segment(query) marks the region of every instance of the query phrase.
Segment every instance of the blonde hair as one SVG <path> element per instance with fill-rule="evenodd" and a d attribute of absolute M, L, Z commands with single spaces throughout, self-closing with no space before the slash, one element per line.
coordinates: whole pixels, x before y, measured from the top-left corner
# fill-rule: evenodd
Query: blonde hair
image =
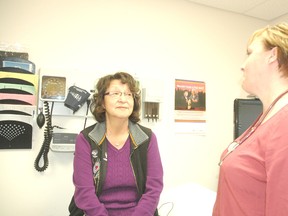
<path fill-rule="evenodd" d="M 275 46 L 277 49 L 277 60 L 279 65 L 279 69 L 283 74 L 286 77 L 288 77 L 288 24 L 286 23 L 280 23 L 275 25 L 271 26 L 270 25 L 255 31 L 250 38 L 248 42 L 248 46 L 249 45 L 257 38 L 261 39 L 266 50 L 270 50 L 274 48 Z"/>

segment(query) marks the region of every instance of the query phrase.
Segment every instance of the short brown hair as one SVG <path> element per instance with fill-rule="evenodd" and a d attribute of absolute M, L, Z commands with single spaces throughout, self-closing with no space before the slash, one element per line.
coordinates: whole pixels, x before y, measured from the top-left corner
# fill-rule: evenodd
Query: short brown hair
<path fill-rule="evenodd" d="M 107 90 L 112 80 L 120 80 L 122 84 L 127 84 L 130 90 L 133 95 L 134 101 L 134 105 L 133 110 L 130 116 L 129 115 L 129 120 L 135 123 L 139 122 L 140 120 L 141 97 L 141 95 L 140 97 L 141 92 L 139 88 L 139 83 L 129 74 L 125 72 L 118 72 L 112 75 L 107 75 L 103 77 L 100 78 L 96 85 L 95 89 L 95 93 L 94 93 L 91 101 L 90 110 L 94 117 L 98 122 L 104 122 L 106 118 L 105 113 L 106 111 L 103 106 L 104 97 Z"/>

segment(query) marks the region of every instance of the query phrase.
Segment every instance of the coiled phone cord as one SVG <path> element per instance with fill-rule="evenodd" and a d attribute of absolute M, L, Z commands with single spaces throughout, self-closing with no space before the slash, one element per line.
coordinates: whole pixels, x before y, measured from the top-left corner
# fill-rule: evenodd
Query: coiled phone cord
<path fill-rule="evenodd" d="M 37 171 L 42 172 L 46 170 L 49 164 L 48 155 L 50 148 L 50 144 L 53 136 L 52 117 L 52 113 L 54 102 L 52 102 L 52 105 L 51 114 L 49 108 L 49 103 L 46 101 L 44 101 L 44 105 L 45 117 L 47 121 L 44 132 L 44 140 L 41 148 L 38 154 L 34 163 L 34 166 Z M 41 167 L 39 164 L 42 157 L 43 157 L 43 164 Z"/>

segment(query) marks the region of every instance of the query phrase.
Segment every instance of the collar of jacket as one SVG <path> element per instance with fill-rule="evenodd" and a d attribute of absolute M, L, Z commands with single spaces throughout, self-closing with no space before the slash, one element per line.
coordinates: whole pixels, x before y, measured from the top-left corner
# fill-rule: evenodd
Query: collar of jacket
<path fill-rule="evenodd" d="M 133 147 L 136 148 L 150 138 L 148 136 L 140 127 L 139 124 L 129 121 L 129 123 L 128 125 L 130 137 L 133 144 Z M 93 129 L 88 135 L 97 145 L 101 145 L 105 139 L 106 125 L 105 121 L 100 123 L 96 123 L 94 128 Z"/>

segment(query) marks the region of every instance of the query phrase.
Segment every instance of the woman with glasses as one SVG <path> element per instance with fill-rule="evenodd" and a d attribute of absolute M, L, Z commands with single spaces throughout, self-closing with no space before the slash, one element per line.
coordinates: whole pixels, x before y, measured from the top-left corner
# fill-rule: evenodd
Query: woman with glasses
<path fill-rule="evenodd" d="M 288 24 L 281 23 L 276 25 L 263 28 L 254 32 L 248 41 L 247 52 L 247 57 L 241 68 L 243 75 L 242 88 L 247 92 L 258 97 L 261 101 L 263 105 L 263 112 L 249 128 L 233 142 L 229 146 L 223 153 L 220 160 L 220 171 L 218 188 L 216 201 L 214 207 L 213 216 L 284 216 L 288 215 Z"/>
<path fill-rule="evenodd" d="M 100 78 L 96 86 L 96 90 L 93 97 L 90 109 L 97 122 L 96 124 L 85 129 L 77 136 L 75 150 L 73 180 L 75 187 L 74 199 L 75 203 L 71 204 L 69 208 L 71 215 L 102 216 L 151 216 L 158 215 L 157 210 L 158 203 L 163 187 L 163 170 L 156 137 L 154 133 L 149 129 L 140 125 L 140 92 L 138 84 L 130 74 L 123 72 L 119 72 L 112 75 L 108 75 Z M 74 209 L 78 207 L 77 211 Z"/>

